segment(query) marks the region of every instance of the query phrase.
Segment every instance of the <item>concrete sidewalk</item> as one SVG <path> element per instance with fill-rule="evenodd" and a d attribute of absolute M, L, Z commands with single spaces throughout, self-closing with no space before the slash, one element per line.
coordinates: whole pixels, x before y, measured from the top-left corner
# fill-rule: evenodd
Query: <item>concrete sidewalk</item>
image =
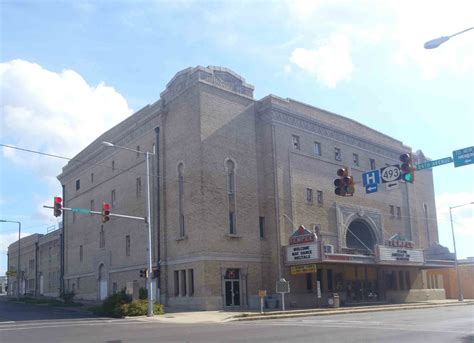
<path fill-rule="evenodd" d="M 455 300 L 438 300 L 413 303 L 377 305 L 355 307 L 323 308 L 298 310 L 276 311 L 269 311 L 262 314 L 258 312 L 205 311 L 187 312 L 172 312 L 150 318 L 141 316 L 140 320 L 179 324 L 206 323 L 214 323 L 234 321 L 241 321 L 258 320 L 312 316 L 321 316 L 356 313 L 387 311 L 417 309 L 450 306 L 474 305 L 474 299 L 469 299 L 462 302 Z M 138 317 L 129 317 L 133 319 Z"/>

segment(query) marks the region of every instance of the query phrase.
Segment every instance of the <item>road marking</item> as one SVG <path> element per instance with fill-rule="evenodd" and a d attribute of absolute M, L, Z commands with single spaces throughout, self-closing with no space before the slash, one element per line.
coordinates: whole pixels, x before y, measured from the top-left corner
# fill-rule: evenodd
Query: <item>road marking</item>
<path fill-rule="evenodd" d="M 152 324 L 152 322 L 146 322 L 135 320 L 126 320 L 118 319 L 115 321 L 105 321 L 93 322 L 89 321 L 85 322 L 70 322 L 62 323 L 58 322 L 50 323 L 44 323 L 44 325 L 40 325 L 40 323 L 21 324 L 17 324 L 3 327 L 0 326 L 0 332 L 5 331 L 13 331 L 24 330 L 41 329 L 58 328 L 67 327 L 90 326 L 97 326 L 107 324 L 117 325 L 138 324 Z"/>

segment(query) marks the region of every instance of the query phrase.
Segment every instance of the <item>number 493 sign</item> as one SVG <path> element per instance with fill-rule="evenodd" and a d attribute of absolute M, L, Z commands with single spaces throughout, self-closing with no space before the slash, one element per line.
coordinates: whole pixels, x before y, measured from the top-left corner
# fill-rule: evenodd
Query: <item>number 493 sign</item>
<path fill-rule="evenodd" d="M 392 182 L 398 180 L 400 180 L 401 176 L 399 165 L 393 165 L 391 166 L 385 167 L 380 169 L 381 173 L 381 175 L 382 183 Z"/>

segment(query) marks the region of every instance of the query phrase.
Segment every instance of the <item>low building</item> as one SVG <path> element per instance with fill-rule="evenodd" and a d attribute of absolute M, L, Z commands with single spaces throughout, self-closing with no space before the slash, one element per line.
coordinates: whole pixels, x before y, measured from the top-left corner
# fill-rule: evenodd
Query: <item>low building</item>
<path fill-rule="evenodd" d="M 18 282 L 19 286 L 20 295 L 32 295 L 37 296 L 41 295 L 53 297 L 57 297 L 60 295 L 61 265 L 61 240 L 62 230 L 60 229 L 46 234 L 34 234 L 21 239 L 20 243 L 17 241 L 11 244 L 8 249 L 9 282 L 11 286 L 8 293 L 11 295 L 16 295 Z M 18 247 L 20 247 L 20 271 L 18 274 Z"/>
<path fill-rule="evenodd" d="M 289 281 L 291 292 L 287 297 L 288 303 L 296 307 L 308 307 L 326 303 L 337 292 L 343 304 L 382 301 L 398 302 L 444 298 L 444 290 L 426 289 L 422 271 L 431 265 L 423 251 L 438 240 L 432 169 L 417 171 L 414 182 L 396 181 L 400 155 L 410 153 L 414 164 L 427 161 L 421 151 L 416 152 L 401 142 L 349 118 L 294 100 L 270 95 L 258 100 L 253 97 L 254 87 L 228 68 L 199 66 L 181 71 L 169 82 L 157 102 L 146 106 L 99 137 L 69 162 L 58 177 L 62 185 L 65 207 L 99 210 L 104 202 L 110 204 L 112 213 L 140 217 L 147 217 L 147 178 L 144 151 L 151 152 L 152 264 L 156 271 L 154 281 L 155 296 L 165 305 L 178 308 L 213 309 L 253 308 L 259 307 L 258 290 L 267 290 L 268 296 L 281 297 L 274 291 L 277 283 L 282 287 Z M 63 216 L 66 289 L 75 291 L 79 299 L 101 299 L 123 288 L 146 287 L 139 271 L 147 267 L 148 230 L 146 222 L 112 216 L 110 221 L 102 224 L 100 217 L 66 211 Z M 334 183 L 339 168 L 347 169 L 356 182 L 353 196 L 336 196 Z M 103 140 L 134 151 L 104 146 Z"/>
<path fill-rule="evenodd" d="M 444 288 L 446 292 L 446 299 L 458 299 L 460 294 L 458 285 L 456 268 L 450 267 L 452 268 L 447 268 L 431 269 L 427 271 L 427 288 Z M 469 257 L 465 259 L 458 260 L 459 276 L 459 280 L 461 284 L 463 298 L 468 299 L 474 299 L 474 257 Z"/>
<path fill-rule="evenodd" d="M 6 295 L 8 290 L 7 281 L 7 277 L 5 276 L 0 276 L 0 295 Z"/>

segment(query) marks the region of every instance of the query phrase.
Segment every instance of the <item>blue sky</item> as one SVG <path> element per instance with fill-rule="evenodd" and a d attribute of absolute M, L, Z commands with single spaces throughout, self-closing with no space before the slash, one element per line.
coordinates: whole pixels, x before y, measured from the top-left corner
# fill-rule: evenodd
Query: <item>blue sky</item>
<path fill-rule="evenodd" d="M 292 98 L 351 118 L 402 141 L 407 145 L 433 159 L 451 156 L 453 150 L 473 146 L 474 108 L 474 30 L 453 38 L 435 50 L 423 50 L 423 42 L 444 35 L 448 35 L 473 26 L 474 5 L 469 1 L 212 1 L 2 1 L 0 5 L 1 38 L 0 73 L 1 143 L 72 157 L 100 134 L 142 107 L 159 99 L 159 94 L 175 73 L 189 66 L 224 65 L 241 75 L 254 86 L 257 99 L 269 94 Z M 49 211 L 41 208 L 61 192 L 56 178 L 65 161 L 4 148 L 0 153 L 0 219 L 21 220 L 25 233 L 45 233 L 47 228 L 58 223 Z M 451 164 L 434 168 L 435 185 L 440 242 L 452 248 L 448 207 L 474 201 L 473 165 L 456 168 Z M 459 257 L 474 256 L 474 205 L 453 210 Z M 0 227 L 0 275 L 6 270 L 6 247 L 17 238 L 17 225 L 2 223 Z"/>

